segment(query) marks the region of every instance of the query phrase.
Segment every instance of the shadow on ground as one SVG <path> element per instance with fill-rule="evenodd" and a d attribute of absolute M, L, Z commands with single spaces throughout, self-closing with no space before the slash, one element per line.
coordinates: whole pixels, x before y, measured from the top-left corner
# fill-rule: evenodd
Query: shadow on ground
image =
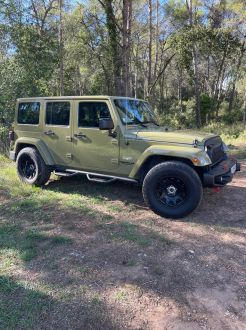
<path fill-rule="evenodd" d="M 219 192 L 215 192 L 211 189 L 205 189 L 202 204 L 194 213 L 179 221 L 190 222 L 212 225 L 240 228 L 245 228 L 246 224 L 246 206 L 245 202 L 246 198 L 246 187 L 230 185 L 222 188 Z M 113 184 L 104 185 L 90 182 L 83 176 L 74 176 L 76 177 L 64 178 L 52 181 L 44 188 L 48 190 L 56 191 L 68 194 L 81 194 L 89 197 L 93 197 L 97 196 L 106 202 L 111 201 L 120 201 L 125 208 L 129 205 L 134 205 L 136 210 L 149 211 L 143 200 L 140 186 L 138 185 L 118 181 Z M 244 178 L 246 174 L 246 170 L 242 173 L 240 173 L 240 177 Z"/>
<path fill-rule="evenodd" d="M 204 327 L 218 329 L 242 329 L 245 322 L 244 312 L 246 297 L 245 274 L 245 186 L 237 184 L 229 186 L 219 193 L 206 192 L 201 207 L 188 217 L 179 221 L 172 221 L 158 217 L 146 208 L 142 200 L 140 187 L 123 183 L 104 186 L 89 182 L 82 177 L 73 177 L 51 182 L 41 191 L 24 198 L 3 199 L 0 208 L 0 258 L 1 266 L 0 289 L 0 328 L 9 329 L 162 329 L 174 326 L 178 329 Z M 47 192 L 63 193 L 63 202 L 58 198 L 49 199 L 50 194 L 42 196 Z M 80 205 L 76 203 L 77 194 L 85 197 L 86 205 Z M 76 197 L 69 205 L 65 203 L 73 193 Z M 97 199 L 98 204 L 89 203 Z M 106 209 L 107 203 L 112 208 Z"/>

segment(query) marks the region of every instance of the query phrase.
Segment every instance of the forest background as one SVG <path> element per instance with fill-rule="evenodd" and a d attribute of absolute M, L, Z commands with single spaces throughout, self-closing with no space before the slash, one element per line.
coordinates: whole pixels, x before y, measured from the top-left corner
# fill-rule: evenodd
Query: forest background
<path fill-rule="evenodd" d="M 6 141 L 9 125 L 13 120 L 16 98 L 21 97 L 67 95 L 121 95 L 147 99 L 163 125 L 188 128 L 201 128 L 245 140 L 246 104 L 246 4 L 244 0 L 204 0 L 200 1 L 192 0 L 80 0 L 76 1 L 60 0 L 0 0 L 0 131 L 2 144 Z"/>

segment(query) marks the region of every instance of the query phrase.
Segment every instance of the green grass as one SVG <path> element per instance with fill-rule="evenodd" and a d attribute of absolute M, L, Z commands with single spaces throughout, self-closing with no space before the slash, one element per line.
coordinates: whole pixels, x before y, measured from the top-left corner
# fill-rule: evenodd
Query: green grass
<path fill-rule="evenodd" d="M 126 221 L 124 221 L 119 224 L 113 223 L 108 226 L 110 230 L 108 233 L 108 238 L 112 240 L 118 240 L 131 242 L 143 247 L 146 247 L 157 241 L 160 243 L 170 244 L 171 242 L 169 239 L 157 233 L 152 230 L 144 230 L 144 228 Z M 103 223 L 102 226 L 103 228 Z"/>
<path fill-rule="evenodd" d="M 122 301 L 123 301 L 127 299 L 127 293 L 123 291 L 119 291 L 118 293 L 117 291 L 115 298 L 117 299 L 115 300 Z"/>
<path fill-rule="evenodd" d="M 27 262 L 39 255 L 41 255 L 50 248 L 50 245 L 71 244 L 72 242 L 71 238 L 66 237 L 57 235 L 53 236 L 49 236 L 43 233 L 36 231 L 26 231 L 20 224 L 10 225 L 0 225 L 0 238 L 1 236 L 0 245 L 0 249 L 8 249 L 18 251 L 20 260 Z M 41 242 L 47 242 L 46 246 L 42 246 L 42 249 L 38 249 Z M 3 260 L 6 258 L 3 254 Z M 1 256 L 1 250 L 0 253 Z"/>
<path fill-rule="evenodd" d="M 147 223 L 137 224 L 121 219 L 124 209 L 129 216 L 135 212 L 135 205 L 121 198 L 121 193 L 115 184 L 111 187 L 89 183 L 82 177 L 58 180 L 54 179 L 46 186 L 42 188 L 37 188 L 21 183 L 16 173 L 15 165 L 4 157 L 0 155 L 0 325 L 0 329 L 34 329 L 38 325 L 51 317 L 49 313 L 55 308 L 57 313 L 63 317 L 73 319 L 72 311 L 74 304 L 81 306 L 79 317 L 81 321 L 81 328 L 108 328 L 106 322 L 108 313 L 104 305 L 104 299 L 97 291 L 101 275 L 97 266 L 98 258 L 86 259 L 91 249 L 100 249 L 100 243 L 107 244 L 113 240 L 115 244 L 140 246 L 142 250 L 153 244 L 163 244 L 170 243 L 167 238 L 155 231 L 154 222 L 150 227 Z M 123 265 L 127 267 L 135 267 L 137 258 L 133 256 Z M 126 299 L 125 293 L 119 292 L 115 299 L 119 301 Z"/>
<path fill-rule="evenodd" d="M 78 270 L 78 272 L 84 275 L 89 273 L 90 271 L 91 270 L 87 267 L 80 267 L 76 270 Z"/>
<path fill-rule="evenodd" d="M 238 147 L 231 147 L 229 153 L 232 156 L 237 158 L 238 159 L 246 159 L 246 147 L 240 146 Z"/>
<path fill-rule="evenodd" d="M 51 299 L 46 295 L 39 291 L 27 288 L 20 283 L 18 283 L 8 276 L 4 276 L 0 275 L 0 328 L 5 330 L 24 329 L 33 329 L 37 326 L 38 320 L 42 314 L 47 316 L 47 312 L 51 312 L 53 303 Z"/>
<path fill-rule="evenodd" d="M 51 237 L 51 244 L 55 245 L 66 244 L 70 244 L 72 243 L 72 239 L 67 237 L 59 236 L 55 236 Z"/>

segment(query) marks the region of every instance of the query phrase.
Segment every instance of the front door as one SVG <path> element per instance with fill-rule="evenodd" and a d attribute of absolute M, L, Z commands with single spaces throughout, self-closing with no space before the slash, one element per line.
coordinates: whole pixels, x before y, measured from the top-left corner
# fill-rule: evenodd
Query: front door
<path fill-rule="evenodd" d="M 44 104 L 44 123 L 43 140 L 47 146 L 55 161 L 55 165 L 62 165 L 66 166 L 72 162 L 73 145 L 72 132 L 72 102 L 67 100 L 59 101 L 49 101 L 47 100 Z"/>
<path fill-rule="evenodd" d="M 74 126 L 74 161 L 73 163 L 75 167 L 82 170 L 110 172 L 114 169 L 118 167 L 119 153 L 119 144 L 117 138 L 109 135 L 109 131 L 103 131 L 99 129 L 99 118 L 111 118 L 110 109 L 110 104 L 106 101 L 92 101 L 87 100 L 83 101 L 75 101 Z"/>

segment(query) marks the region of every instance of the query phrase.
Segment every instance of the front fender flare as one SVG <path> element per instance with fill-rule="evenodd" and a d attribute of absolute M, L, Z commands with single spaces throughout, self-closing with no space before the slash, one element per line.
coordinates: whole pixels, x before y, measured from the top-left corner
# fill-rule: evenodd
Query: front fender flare
<path fill-rule="evenodd" d="M 129 177 L 135 179 L 137 176 L 138 172 L 147 159 L 153 156 L 164 156 L 170 157 L 177 160 L 180 158 L 189 160 L 196 166 L 203 166 L 210 165 L 211 161 L 209 157 L 206 152 L 201 150 L 202 149 L 195 148 L 191 146 L 183 146 L 157 145 L 153 145 L 146 149 L 136 162 L 130 173 Z M 198 159 L 197 163 L 194 163 L 194 159 Z"/>

